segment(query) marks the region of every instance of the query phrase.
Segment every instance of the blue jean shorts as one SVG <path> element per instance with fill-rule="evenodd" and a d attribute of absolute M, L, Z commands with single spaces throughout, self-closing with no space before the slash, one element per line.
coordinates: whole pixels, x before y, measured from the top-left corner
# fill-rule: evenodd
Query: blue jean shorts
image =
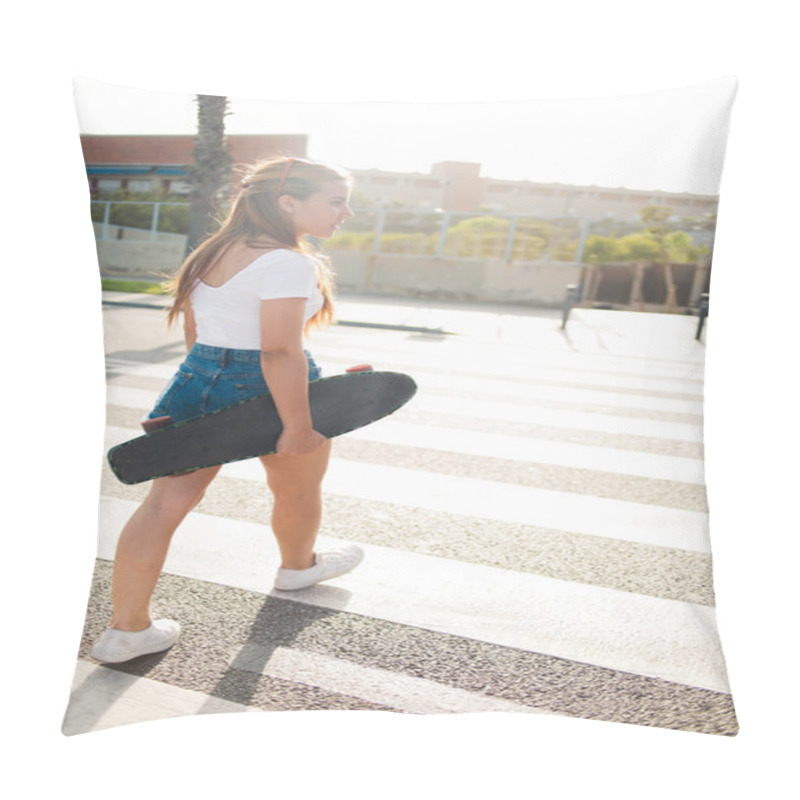
<path fill-rule="evenodd" d="M 170 415 L 174 423 L 212 412 L 236 403 L 269 392 L 261 368 L 261 354 L 259 350 L 247 350 L 223 348 L 199 344 L 195 344 L 159 397 L 147 419 Z M 321 371 L 310 354 L 306 351 L 309 382 L 321 378 Z"/>

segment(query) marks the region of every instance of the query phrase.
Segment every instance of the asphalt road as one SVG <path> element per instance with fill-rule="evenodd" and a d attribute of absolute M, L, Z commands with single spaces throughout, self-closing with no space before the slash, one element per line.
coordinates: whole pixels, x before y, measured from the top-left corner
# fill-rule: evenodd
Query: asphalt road
<path fill-rule="evenodd" d="M 110 668 L 99 666 L 88 653 L 108 618 L 110 566 L 115 537 L 147 487 L 120 485 L 107 468 L 103 474 L 98 559 L 65 732 L 74 733 L 165 716 L 249 710 L 366 709 L 405 713 L 454 713 L 486 710 L 565 715 L 722 734 L 735 733 L 736 722 L 715 625 L 702 455 L 702 358 L 691 318 L 661 318 L 661 336 L 646 342 L 652 315 L 576 314 L 567 338 L 553 315 L 496 317 L 462 308 L 442 318 L 455 335 L 339 325 L 313 336 L 309 345 L 327 375 L 362 362 L 412 373 L 420 387 L 417 397 L 392 417 L 337 440 L 325 487 L 325 517 L 320 541 L 358 541 L 368 557 L 353 574 L 295 594 L 271 590 L 277 554 L 268 527 L 270 500 L 257 461 L 228 465 L 177 535 L 154 602 L 157 613 L 181 620 L 183 636 L 171 651 Z M 104 313 L 108 373 L 107 446 L 129 439 L 184 352 L 181 330 L 166 331 L 160 310 L 108 305 Z M 408 318 L 408 311 L 385 302 L 376 323 Z M 369 310 L 355 302 L 347 309 L 363 320 Z"/>

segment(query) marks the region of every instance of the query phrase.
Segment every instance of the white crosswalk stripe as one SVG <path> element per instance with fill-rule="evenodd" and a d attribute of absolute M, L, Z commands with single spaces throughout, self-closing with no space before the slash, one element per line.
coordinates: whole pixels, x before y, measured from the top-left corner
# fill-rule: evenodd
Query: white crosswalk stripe
<path fill-rule="evenodd" d="M 646 419 L 598 413 L 574 411 L 509 402 L 504 399 L 486 399 L 476 400 L 466 396 L 459 396 L 456 403 L 453 397 L 427 393 L 423 390 L 414 399 L 413 410 L 449 416 L 456 421 L 460 418 L 499 420 L 575 430 L 587 430 L 611 434 L 619 434 L 702 443 L 703 434 L 701 425 L 666 422 L 656 419 Z M 111 385 L 108 389 L 109 403 L 143 410 L 150 409 L 158 392 Z M 143 365 L 125 370 L 125 374 L 168 380 L 174 370 L 158 365 Z M 485 381 L 479 385 L 485 387 Z"/>
<path fill-rule="evenodd" d="M 484 519 L 539 526 L 609 538 L 701 552 L 709 552 L 707 527 L 708 515 L 704 513 L 563 492 L 516 486 L 481 480 L 334 458 L 323 485 L 325 493 L 445 512 Z M 250 460 L 223 465 L 222 474 L 247 480 L 264 482 L 263 470 L 257 461 Z M 108 427 L 106 445 L 110 447 L 130 439 L 131 430 Z"/>
<path fill-rule="evenodd" d="M 456 453 L 505 458 L 523 462 L 531 462 L 572 467 L 578 469 L 598 470 L 628 475 L 698 484 L 704 484 L 702 464 L 699 460 L 648 453 L 621 452 L 617 449 L 551 441 L 526 439 L 516 436 L 440 428 L 431 425 L 409 424 L 386 419 L 354 433 L 354 438 L 385 444 L 409 445 Z"/>
<path fill-rule="evenodd" d="M 714 621 L 712 608 L 455 561 L 364 544 L 367 556 L 361 568 L 337 580 L 337 586 L 347 591 L 343 603 L 332 597 L 328 586 L 322 585 L 304 591 L 301 601 L 488 642 L 720 691 L 727 691 L 717 647 L 707 634 Z M 187 520 L 172 546 L 166 568 L 170 573 L 254 591 L 268 592 L 278 561 L 277 551 L 260 524 L 220 519 L 196 513 Z M 104 536 L 98 547 L 104 558 L 112 557 L 115 537 L 136 506 L 127 500 L 104 499 L 100 507 Z M 321 547 L 340 543 L 327 537 L 320 537 Z"/>
<path fill-rule="evenodd" d="M 393 707 L 410 713 L 497 712 L 537 713 L 537 709 L 497 698 L 486 697 L 450 687 L 421 678 L 400 675 L 384 669 L 367 668 L 337 659 L 282 647 L 268 654 L 256 645 L 245 644 L 231 661 L 235 668 L 302 682 Z"/>
<path fill-rule="evenodd" d="M 624 499 L 625 481 L 635 479 L 703 489 L 703 460 L 668 454 L 670 444 L 702 445 L 702 364 L 621 356 L 531 352 L 515 345 L 503 351 L 487 341 L 435 341 L 396 335 L 360 338 L 356 332 L 336 327 L 313 350 L 328 374 L 360 361 L 413 373 L 420 390 L 405 412 L 347 435 L 352 441 L 471 459 L 500 459 L 522 471 L 534 464 L 588 472 L 619 482 L 621 497 L 597 496 L 574 487 L 559 490 L 426 470 L 423 455 L 416 469 L 334 455 L 323 487 L 327 498 L 386 504 L 397 510 L 397 525 L 403 526 L 403 509 L 443 514 L 449 518 L 547 529 L 555 535 L 593 537 L 600 541 L 706 557 L 710 554 L 707 513 Z M 271 578 L 280 558 L 264 524 L 194 511 L 177 533 L 165 569 L 166 574 L 296 601 L 314 607 L 528 653 L 717 693 L 729 692 L 713 607 L 421 553 L 398 546 L 362 545 L 367 554 L 364 564 L 351 574 L 300 593 L 271 592 Z M 270 647 L 248 641 L 230 652 L 230 668 L 413 713 L 484 711 L 547 712 L 527 704 L 499 698 L 293 646 Z M 147 413 L 157 395 L 157 382 L 171 376 L 175 366 L 109 356 L 108 406 Z M 116 537 L 137 503 L 111 494 L 101 498 L 98 558 L 112 561 Z M 265 482 L 262 467 L 252 460 L 224 465 L 221 475 L 249 484 Z M 168 683 L 141 681 L 137 689 L 146 708 L 170 707 Z M 107 448 L 140 434 L 128 423 L 106 426 Z M 173 701 L 198 714 L 199 696 L 176 685 Z M 614 445 L 614 436 L 647 439 L 646 452 Z M 76 727 L 88 729 L 119 724 L 105 715 L 104 722 L 83 721 L 75 710 Z M 579 432 L 603 435 L 602 444 L 580 444 Z M 469 427 L 476 421 L 493 422 L 491 432 Z M 84 680 L 103 677 L 84 667 Z M 532 426 L 523 436 L 511 425 Z M 320 544 L 336 543 L 336 539 L 322 534 Z M 436 425 L 436 416 L 447 419 L 447 426 Z M 544 427 L 556 432 L 536 437 Z M 248 708 L 231 702 L 230 711 Z"/>
<path fill-rule="evenodd" d="M 657 479 L 703 484 L 704 480 L 702 464 L 699 460 L 648 453 L 623 453 L 617 449 L 531 439 L 511 436 L 406 423 L 385 419 L 350 434 L 353 438 L 382 443 L 421 447 L 458 453 L 512 459 L 520 461 L 567 466 L 580 469 L 591 469 Z M 156 393 L 124 387 L 110 387 L 107 396 L 110 404 L 142 410 L 144 416 L 147 409 L 151 408 L 157 397 Z"/>
<path fill-rule="evenodd" d="M 204 693 L 180 688 L 142 677 L 135 677 L 120 671 L 79 661 L 73 680 L 72 699 L 64 721 L 63 731 L 66 735 L 110 728 L 131 723 L 185 716 L 189 714 L 246 712 L 256 710 L 251 707 L 208 696 Z"/>

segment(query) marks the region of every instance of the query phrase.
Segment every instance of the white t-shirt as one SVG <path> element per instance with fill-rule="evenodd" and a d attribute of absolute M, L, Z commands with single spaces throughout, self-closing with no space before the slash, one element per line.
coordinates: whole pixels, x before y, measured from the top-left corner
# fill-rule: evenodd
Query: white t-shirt
<path fill-rule="evenodd" d="M 260 325 L 261 300 L 291 298 L 306 298 L 305 322 L 321 308 L 323 300 L 317 281 L 317 266 L 311 258 L 295 251 L 280 248 L 260 256 L 220 287 L 212 287 L 198 280 L 191 294 L 191 302 L 196 324 L 196 341 L 200 344 L 219 347 L 257 350 L 261 348 Z"/>

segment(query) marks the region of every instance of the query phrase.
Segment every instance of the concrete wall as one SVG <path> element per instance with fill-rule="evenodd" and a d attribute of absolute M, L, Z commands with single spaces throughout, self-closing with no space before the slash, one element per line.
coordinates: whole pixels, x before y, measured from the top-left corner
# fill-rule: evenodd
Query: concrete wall
<path fill-rule="evenodd" d="M 124 241 L 96 241 L 99 265 L 103 274 L 149 279 L 160 277 L 164 274 L 173 274 L 184 260 L 185 236 L 180 239 L 169 242 L 158 242 L 130 240 Z"/>
<path fill-rule="evenodd" d="M 493 302 L 523 303 L 560 306 L 563 302 L 566 284 L 578 282 L 580 266 L 570 263 L 544 263 L 528 262 L 508 263 L 500 259 L 456 259 L 390 254 L 373 255 L 342 250 L 333 256 L 338 286 L 342 289 L 365 293 Z"/>
<path fill-rule="evenodd" d="M 566 284 L 578 282 L 581 267 L 572 263 L 544 263 L 530 262 L 508 263 L 500 259 L 440 258 L 394 254 L 375 255 L 350 251 L 335 251 L 332 255 L 339 288 L 359 293 L 537 305 L 560 306 L 563 302 Z M 183 260 L 184 244 L 182 237 L 170 242 L 137 241 L 132 239 L 97 241 L 99 263 L 103 274 L 147 278 L 154 278 L 174 272 Z"/>

